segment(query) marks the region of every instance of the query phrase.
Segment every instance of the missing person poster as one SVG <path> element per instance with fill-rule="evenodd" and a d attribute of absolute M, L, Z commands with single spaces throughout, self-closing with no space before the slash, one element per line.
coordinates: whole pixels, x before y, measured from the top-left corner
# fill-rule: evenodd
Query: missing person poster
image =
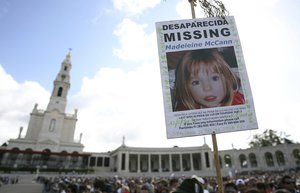
<path fill-rule="evenodd" d="M 203 135 L 215 133 L 220 133 L 254 129 L 258 128 L 252 95 L 237 29 L 235 23 L 234 17 L 224 17 L 183 20 L 160 22 L 156 23 L 157 36 L 160 66 L 167 133 L 167 138 L 174 138 Z"/>

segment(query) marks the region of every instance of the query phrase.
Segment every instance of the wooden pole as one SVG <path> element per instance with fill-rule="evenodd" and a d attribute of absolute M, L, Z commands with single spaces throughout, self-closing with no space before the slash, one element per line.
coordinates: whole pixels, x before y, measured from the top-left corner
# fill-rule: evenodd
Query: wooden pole
<path fill-rule="evenodd" d="M 213 131 L 212 136 L 213 148 L 214 154 L 214 158 L 216 170 L 217 178 L 218 189 L 218 193 L 222 193 L 224 192 L 223 189 L 223 183 L 221 171 L 220 166 L 220 164 L 218 150 L 216 135 L 215 131 L 214 133 Z"/>
<path fill-rule="evenodd" d="M 196 18 L 195 13 L 194 5 L 193 0 L 189 0 L 189 1 L 191 8 L 192 18 L 195 19 Z"/>

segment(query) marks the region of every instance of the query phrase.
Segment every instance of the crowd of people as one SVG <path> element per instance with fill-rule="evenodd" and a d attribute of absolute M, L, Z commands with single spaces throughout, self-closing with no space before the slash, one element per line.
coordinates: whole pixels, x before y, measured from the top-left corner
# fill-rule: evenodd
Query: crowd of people
<path fill-rule="evenodd" d="M 0 176 L 0 187 L 4 184 L 17 184 L 19 180 L 19 176 L 14 176 L 6 175 L 2 175 L 4 176 Z"/>
<path fill-rule="evenodd" d="M 194 175 L 192 176 L 183 176 L 177 177 L 173 176 L 167 177 L 152 177 L 154 178 L 140 177 L 124 178 L 116 176 L 112 177 L 88 176 L 58 176 L 54 177 L 46 176 L 38 176 L 37 181 L 43 184 L 43 193 L 218 193 L 218 185 L 215 177 L 202 177 Z M 300 176 L 296 173 L 283 173 L 279 174 L 269 173 L 261 175 L 249 175 L 237 176 L 233 178 L 229 177 L 223 177 L 223 189 L 224 193 L 296 193 L 300 192 Z"/>

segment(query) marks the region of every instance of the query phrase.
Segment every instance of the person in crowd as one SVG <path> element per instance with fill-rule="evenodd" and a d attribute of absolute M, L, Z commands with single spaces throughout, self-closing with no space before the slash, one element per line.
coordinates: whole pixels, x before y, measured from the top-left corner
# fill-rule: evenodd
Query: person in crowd
<path fill-rule="evenodd" d="M 185 179 L 184 179 L 180 185 L 173 193 L 203 193 L 203 188 L 201 184 L 197 179 L 193 178 L 187 178 Z"/>
<path fill-rule="evenodd" d="M 267 190 L 267 185 L 265 183 L 261 182 L 257 182 L 256 185 L 256 187 L 260 193 L 268 193 Z"/>
<path fill-rule="evenodd" d="M 192 178 L 196 179 L 200 184 L 201 182 L 201 184 L 203 188 L 203 192 L 205 193 L 209 193 L 208 189 L 207 185 L 208 187 L 207 180 L 202 178 L 203 177 L 199 177 L 195 175 L 192 175 Z"/>
<path fill-rule="evenodd" d="M 140 193 L 154 193 L 153 190 L 149 184 L 144 184 L 141 188 Z"/>
<path fill-rule="evenodd" d="M 170 179 L 169 184 L 169 188 L 170 186 L 169 191 L 171 193 L 172 193 L 178 188 L 180 184 L 178 178 L 172 177 L 174 178 Z"/>
<path fill-rule="evenodd" d="M 253 188 L 249 188 L 245 190 L 245 193 L 260 193 L 260 192 L 257 188 L 251 187 Z"/>
<path fill-rule="evenodd" d="M 130 193 L 130 190 L 128 186 L 126 185 L 122 185 L 122 193 Z"/>
<path fill-rule="evenodd" d="M 237 193 L 238 191 L 236 184 L 232 182 L 229 182 L 225 184 L 224 187 L 224 192 L 227 193 Z"/>
<path fill-rule="evenodd" d="M 278 187 L 276 191 L 278 193 L 279 191 L 283 191 L 286 190 L 291 193 L 297 193 L 298 191 L 296 189 L 295 180 L 289 175 L 284 175 L 281 179 L 278 185 Z"/>
<path fill-rule="evenodd" d="M 242 179 L 237 179 L 235 183 L 237 187 L 238 193 L 245 193 L 246 189 L 247 188 L 244 180 Z"/>
<path fill-rule="evenodd" d="M 66 185 L 62 182 L 61 181 L 58 185 L 59 189 L 58 187 L 58 193 L 66 193 Z"/>
<path fill-rule="evenodd" d="M 122 185 L 121 180 L 117 180 L 116 183 L 116 191 L 114 192 L 118 193 L 122 193 Z"/>

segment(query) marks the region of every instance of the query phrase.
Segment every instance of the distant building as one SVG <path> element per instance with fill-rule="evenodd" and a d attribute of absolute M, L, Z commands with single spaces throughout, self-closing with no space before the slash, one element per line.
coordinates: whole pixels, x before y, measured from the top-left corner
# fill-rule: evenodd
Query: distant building
<path fill-rule="evenodd" d="M 172 174 L 179 176 L 183 175 L 188 176 L 195 174 L 201 176 L 215 176 L 214 154 L 210 147 L 204 144 L 203 146 L 195 147 L 152 148 L 128 147 L 124 145 L 109 153 L 92 153 L 89 159 L 88 167 L 93 169 L 97 173 L 105 175 L 134 176 L 169 176 Z M 292 170 L 297 171 L 300 167 L 300 144 L 283 144 L 272 147 L 241 149 L 235 149 L 219 151 L 219 159 L 221 167 L 221 171 L 224 176 L 233 176 L 238 173 L 259 173 L 267 171 L 287 171 Z"/>
<path fill-rule="evenodd" d="M 74 140 L 75 129 L 77 120 L 77 110 L 72 114 L 66 114 L 67 97 L 70 86 L 70 78 L 71 62 L 69 53 L 63 61 L 61 67 L 54 81 L 54 87 L 46 110 L 39 110 L 37 103 L 31 112 L 27 132 L 24 138 L 20 137 L 23 129 L 21 126 L 18 138 L 9 140 L 7 144 L 0 147 L 0 171 L 33 171 L 38 170 L 42 172 L 61 171 L 68 172 L 72 171 L 83 172 L 93 171 L 96 174 L 107 176 L 169 176 L 172 174 L 179 176 L 183 175 L 188 176 L 195 174 L 202 176 L 215 176 L 214 155 L 213 151 L 207 144 L 197 147 L 148 148 L 138 147 L 127 147 L 124 140 L 120 147 L 111 152 L 100 153 L 94 152 L 83 152 L 84 147 L 81 143 L 81 134 L 79 140 Z M 283 144 L 273 147 L 241 149 L 234 149 L 219 151 L 219 159 L 223 176 L 239 173 L 270 171 L 297 170 L 300 166 L 300 144 Z"/>

